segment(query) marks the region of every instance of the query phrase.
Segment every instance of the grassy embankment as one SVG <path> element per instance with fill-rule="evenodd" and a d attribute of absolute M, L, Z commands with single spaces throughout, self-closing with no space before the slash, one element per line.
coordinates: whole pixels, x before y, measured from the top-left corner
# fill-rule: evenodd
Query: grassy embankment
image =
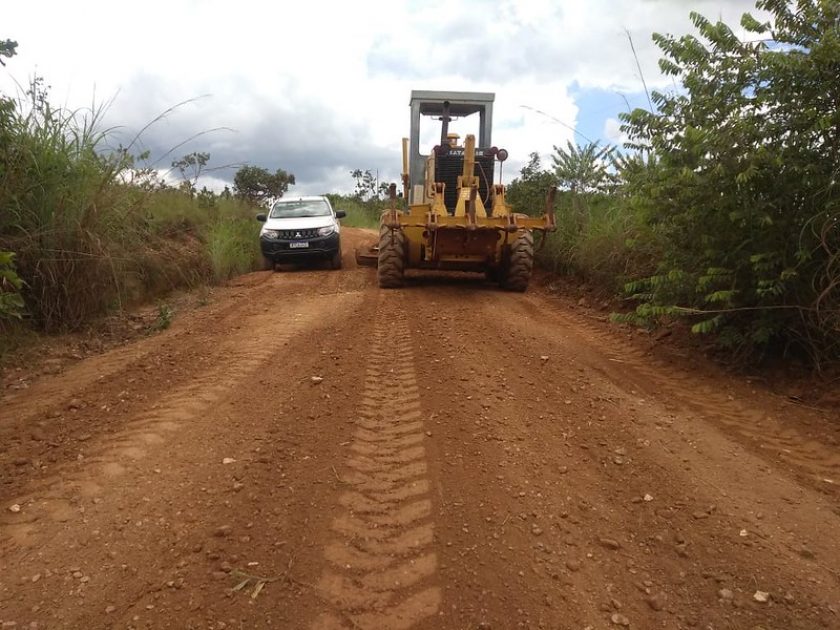
<path fill-rule="evenodd" d="M 12 254 L 12 266 L 3 263 L 0 309 L 0 352 L 14 345 L 15 332 L 31 330 L 54 332 L 80 329 L 101 315 L 134 304 L 151 301 L 177 288 L 219 281 L 254 268 L 259 255 L 256 236 L 259 228 L 253 209 L 235 199 L 162 187 L 149 181 L 153 171 L 136 169 L 135 159 L 127 150 L 111 148 L 109 131 L 100 130 L 100 112 L 77 112 L 51 107 L 44 97 L 27 102 L 0 97 L 0 253 L 7 252 L 0 264 Z M 17 275 L 23 284 L 15 291 Z"/>
<path fill-rule="evenodd" d="M 352 227 L 378 229 L 380 216 L 382 212 L 388 205 L 385 201 L 374 200 L 364 201 L 352 195 L 344 195 L 328 194 L 327 196 L 336 211 L 342 210 L 346 212 L 347 216 L 341 220 L 342 225 Z"/>

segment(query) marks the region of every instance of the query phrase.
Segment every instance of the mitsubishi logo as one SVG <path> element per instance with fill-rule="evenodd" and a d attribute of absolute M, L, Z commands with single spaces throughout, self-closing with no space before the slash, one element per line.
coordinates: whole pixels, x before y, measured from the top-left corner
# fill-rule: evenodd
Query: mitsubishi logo
<path fill-rule="evenodd" d="M 300 232 L 296 232 L 295 234 L 295 238 L 301 238 L 302 236 L 302 234 Z"/>

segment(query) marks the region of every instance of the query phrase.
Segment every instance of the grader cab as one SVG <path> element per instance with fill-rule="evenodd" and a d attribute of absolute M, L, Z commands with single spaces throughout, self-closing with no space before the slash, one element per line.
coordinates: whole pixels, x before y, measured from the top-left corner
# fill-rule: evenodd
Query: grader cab
<path fill-rule="evenodd" d="M 402 287 L 406 269 L 429 269 L 482 272 L 509 291 L 526 291 L 532 270 L 534 255 L 534 231 L 544 235 L 556 228 L 553 210 L 554 189 L 548 190 L 545 213 L 539 218 L 513 212 L 505 200 L 505 187 L 493 181 L 497 163 L 501 165 L 507 157 L 507 151 L 491 145 L 493 93 L 413 91 L 411 95 L 411 134 L 402 141 L 403 164 L 402 175 L 404 208 L 399 207 L 395 185 L 391 186 L 391 208 L 381 215 L 378 249 L 375 253 L 379 286 L 385 288 Z M 440 141 L 427 156 L 420 153 L 420 116 L 433 117 L 441 122 Z M 450 121 L 478 114 L 479 129 L 477 142 L 474 134 L 467 135 L 462 145 L 450 131 Z"/>

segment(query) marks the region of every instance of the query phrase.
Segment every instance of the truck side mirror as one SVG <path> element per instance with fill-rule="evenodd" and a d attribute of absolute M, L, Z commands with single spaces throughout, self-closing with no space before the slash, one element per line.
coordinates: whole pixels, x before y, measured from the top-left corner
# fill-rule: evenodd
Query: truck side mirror
<path fill-rule="evenodd" d="M 336 211 L 335 215 L 337 219 L 345 218 L 346 216 L 346 212 L 341 210 L 337 211 Z"/>
<path fill-rule="evenodd" d="M 259 222 L 264 222 L 268 219 L 267 218 L 265 213 L 260 213 L 256 215 L 256 220 L 261 221 Z"/>

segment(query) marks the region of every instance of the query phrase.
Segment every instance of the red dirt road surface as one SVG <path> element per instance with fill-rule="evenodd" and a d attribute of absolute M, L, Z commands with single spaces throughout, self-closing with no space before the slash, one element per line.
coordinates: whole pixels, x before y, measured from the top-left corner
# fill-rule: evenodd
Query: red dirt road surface
<path fill-rule="evenodd" d="M 652 354 L 631 334 L 538 289 L 511 295 L 473 278 L 414 277 L 403 290 L 378 290 L 373 269 L 354 267 L 352 250 L 367 234 L 346 229 L 344 270 L 303 269 L 250 274 L 215 292 L 209 304 L 178 316 L 170 329 L 70 366 L 0 400 L 0 628 L 349 629 L 648 629 L 771 630 L 840 628 L 840 424 L 833 412 L 799 406 L 748 381 L 697 371 L 691 359 L 671 363 Z"/>

